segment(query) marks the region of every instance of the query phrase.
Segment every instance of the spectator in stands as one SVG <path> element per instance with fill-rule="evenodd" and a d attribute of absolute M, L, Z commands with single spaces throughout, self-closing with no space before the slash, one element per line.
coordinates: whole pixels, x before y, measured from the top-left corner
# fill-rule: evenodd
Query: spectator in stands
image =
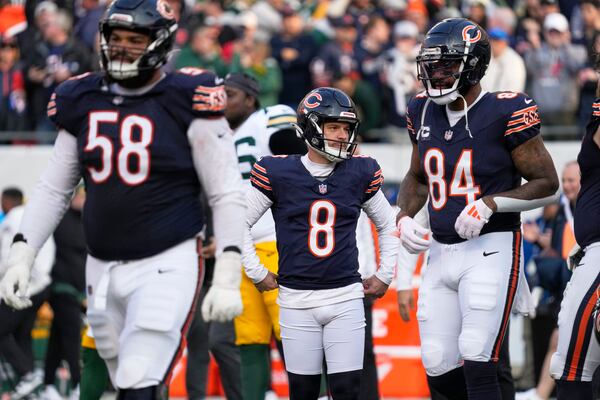
<path fill-rule="evenodd" d="M 258 30 L 269 38 L 279 34 L 282 28 L 282 17 L 281 12 L 286 6 L 285 0 L 263 0 L 261 1 L 256 1 L 250 9 L 254 14 L 258 16 Z"/>
<path fill-rule="evenodd" d="M 555 386 L 555 382 L 550 375 L 549 371 L 551 358 L 555 351 L 558 343 L 558 313 L 564 290 L 571 275 L 566 263 L 570 250 L 576 243 L 574 234 L 573 215 L 580 186 L 580 174 L 579 165 L 575 160 L 565 164 L 562 174 L 562 184 L 563 194 L 558 212 L 549 224 L 549 238 L 536 237 L 529 231 L 525 237 L 540 243 L 543 248 L 540 254 L 535 258 L 537 281 L 540 286 L 547 292 L 544 301 L 538 308 L 538 312 L 535 319 L 531 320 L 532 335 L 535 339 L 534 348 L 534 358 L 543 358 L 543 363 L 536 362 L 536 387 L 522 393 L 517 394 L 516 400 L 548 400 Z"/>
<path fill-rule="evenodd" d="M 36 259 L 32 270 L 29 291 L 31 295 L 32 306 L 22 310 L 14 310 L 2 302 L 0 306 L 0 355 L 11 365 L 18 376 L 19 380 L 10 396 L 11 400 L 19 400 L 31 395 L 42 383 L 42 376 L 34 371 L 34 364 L 31 333 L 34 324 L 37 311 L 48 296 L 50 280 L 50 271 L 54 258 L 54 242 L 50 238 L 43 246 Z M 14 236 L 18 233 L 24 210 L 22 191 L 16 188 L 6 188 L 1 194 L 1 209 L 7 215 L 0 226 L 0 264 L 1 268 L 0 275 L 5 275 L 3 268 L 7 261 L 8 251 Z"/>
<path fill-rule="evenodd" d="M 213 71 L 220 77 L 224 77 L 227 73 L 229 68 L 221 56 L 221 49 L 217 40 L 218 31 L 211 26 L 199 26 L 193 33 L 190 41 L 187 45 L 183 47 L 176 60 L 175 65 L 177 69 L 185 67 L 194 67 L 206 69 Z"/>
<path fill-rule="evenodd" d="M 400 127 L 406 127 L 406 109 L 408 101 L 411 97 L 415 95 L 421 86 L 417 76 L 416 57 L 418 53 L 418 28 L 413 22 L 407 21 L 401 21 L 396 23 L 393 33 L 394 41 L 394 47 L 385 53 L 386 61 L 383 77 L 385 83 L 392 92 L 390 109 L 388 111 L 388 122 L 393 125 Z"/>
<path fill-rule="evenodd" d="M 270 42 L 271 46 L 272 56 L 278 63 L 282 73 L 282 87 L 286 89 L 281 91 L 279 97 L 279 103 L 284 104 L 296 109 L 299 102 L 303 97 L 311 88 L 310 64 L 313 58 L 317 55 L 318 47 L 311 35 L 305 32 L 305 23 L 303 19 L 293 7 L 287 7 L 282 10 L 282 30 L 280 34 L 272 37 Z"/>
<path fill-rule="evenodd" d="M 375 136 L 371 130 L 375 128 L 379 128 L 381 124 L 382 108 L 381 102 L 376 100 L 381 96 L 374 90 L 369 83 L 359 79 L 357 74 L 343 74 L 338 71 L 333 76 L 332 87 L 340 89 L 352 98 L 359 113 L 361 123 L 359 126 L 359 133 L 364 141 L 379 141 L 379 138 Z"/>
<path fill-rule="evenodd" d="M 537 99 L 542 120 L 549 124 L 565 125 L 574 122 L 575 112 L 578 106 L 579 96 L 579 88 L 577 80 L 577 74 L 584 65 L 587 55 L 585 48 L 570 43 L 569 23 L 562 14 L 553 13 L 546 16 L 543 27 L 545 42 L 532 40 L 532 49 L 525 54 L 525 60 L 528 76 L 528 94 Z"/>
<path fill-rule="evenodd" d="M 79 39 L 82 43 L 86 45 L 91 52 L 95 51 L 96 46 L 99 22 L 105 10 L 104 3 L 99 0 L 80 0 L 80 7 L 78 18 L 73 30 L 74 36 Z"/>
<path fill-rule="evenodd" d="M 46 108 L 51 94 L 57 85 L 71 77 L 90 71 L 97 65 L 91 53 L 78 39 L 71 37 L 70 33 L 72 24 L 71 17 L 63 10 L 55 12 L 54 18 L 48 18 L 40 27 L 42 36 L 42 40 L 36 43 L 31 52 L 25 56 L 25 68 L 31 91 L 30 114 L 35 122 L 35 130 L 42 132 L 54 132 L 54 126 L 46 116 Z M 41 141 L 48 142 L 47 138 L 40 136 Z"/>
<path fill-rule="evenodd" d="M 381 55 L 389 48 L 391 35 L 391 30 L 386 20 L 376 14 L 370 18 L 364 27 L 364 34 L 357 44 L 355 52 L 355 56 L 362 79 L 369 83 L 377 93 L 383 93 L 383 85 L 381 79 L 381 74 L 383 73 L 384 59 Z"/>
<path fill-rule="evenodd" d="M 351 15 L 347 14 L 338 18 L 330 18 L 330 22 L 335 31 L 334 40 L 323 45 L 318 55 L 313 61 L 311 68 L 314 86 L 331 86 L 333 80 L 334 74 L 345 75 L 353 74 L 355 79 L 358 77 L 358 64 L 355 55 L 355 44 L 357 37 L 356 21 Z"/>
<path fill-rule="evenodd" d="M 524 92 L 525 88 L 526 72 L 524 61 L 520 55 L 509 46 L 509 34 L 500 28 L 494 28 L 488 31 L 490 41 L 492 57 L 487 71 L 481 82 L 482 88 L 490 92 L 505 91 Z"/>
<path fill-rule="evenodd" d="M 465 14 L 465 17 L 476 23 L 486 30 L 488 29 L 487 18 L 487 9 L 490 4 L 490 0 L 468 0 L 467 3 L 468 7 L 464 14 Z"/>
<path fill-rule="evenodd" d="M 248 46 L 241 49 L 234 57 L 233 63 L 230 68 L 230 72 L 243 72 L 253 77 L 259 82 L 261 90 L 259 94 L 259 101 L 262 107 L 278 104 L 278 100 L 282 87 L 282 73 L 276 60 L 270 56 L 271 48 L 268 42 L 255 38 L 253 42 Z"/>
<path fill-rule="evenodd" d="M 82 185 L 76 189 L 68 209 L 53 235 L 56 246 L 56 258 L 52 271 L 52 281 L 49 302 L 54 314 L 46 354 L 44 378 L 46 400 L 57 398 L 58 391 L 54 386 L 57 371 L 62 360 L 66 361 L 70 370 L 71 399 L 75 400 L 79 398 L 80 366 L 79 354 L 80 350 L 82 318 L 85 296 L 85 263 L 87 255 L 82 219 L 82 211 L 85 200 L 85 192 Z"/>
<path fill-rule="evenodd" d="M 0 89 L 1 93 L 0 108 L 0 131 L 16 131 L 25 129 L 25 119 L 26 97 L 23 75 L 18 63 L 19 57 L 18 43 L 15 37 L 0 36 Z"/>

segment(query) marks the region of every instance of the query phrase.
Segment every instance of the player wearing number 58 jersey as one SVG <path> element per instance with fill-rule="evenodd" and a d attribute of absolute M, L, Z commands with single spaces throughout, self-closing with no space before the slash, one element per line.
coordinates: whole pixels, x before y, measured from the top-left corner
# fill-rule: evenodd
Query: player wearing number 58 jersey
<path fill-rule="evenodd" d="M 65 82 L 58 87 L 48 106 L 48 115 L 60 128 L 50 161 L 27 207 L 23 222 L 11 248 L 8 269 L 0 285 L 3 300 L 16 309 L 30 305 L 26 292 L 30 266 L 40 246 L 53 231 L 66 209 L 75 186 L 82 177 L 88 194 L 84 212 L 84 227 L 89 253 L 86 269 L 89 323 L 94 333 L 97 349 L 107 365 L 113 385 L 119 390 L 118 399 L 154 399 L 161 394 L 161 385 L 167 382 L 189 323 L 203 275 L 196 246 L 205 224 L 198 198 L 203 189 L 213 211 L 217 254 L 213 285 L 202 306 L 205 318 L 222 320 L 231 319 L 240 313 L 242 308 L 239 290 L 243 225 L 239 218 L 245 211 L 242 184 L 230 130 L 223 115 L 226 99 L 222 81 L 210 72 L 193 69 L 165 75 L 160 68 L 166 61 L 177 27 L 173 11 L 165 0 L 115 0 L 100 23 L 102 73 L 84 75 Z"/>
<path fill-rule="evenodd" d="M 313 400 L 318 398 L 323 355 L 326 361 L 331 393 L 334 399 L 358 399 L 363 361 L 365 318 L 362 298 L 366 295 L 383 296 L 392 279 L 398 242 L 394 224 L 395 213 L 381 191 L 383 176 L 378 163 L 370 157 L 354 156 L 358 118 L 352 100 L 342 91 L 331 88 L 317 88 L 306 95 L 299 107 L 297 129 L 308 145 L 308 153 L 302 156 L 297 155 L 264 157 L 255 163 L 251 173 L 252 188 L 247 195 L 248 206 L 247 227 L 244 243 L 244 267 L 248 276 L 262 292 L 279 287 L 280 322 L 286 368 L 289 376 L 291 399 Z M 374 222 L 380 234 L 381 264 L 377 273 L 362 282 L 358 270 L 358 252 L 356 242 L 356 226 L 362 208 Z M 249 230 L 269 208 L 273 213 L 280 262 L 277 276 L 259 263 Z"/>
<path fill-rule="evenodd" d="M 398 222 L 402 244 L 411 252 L 421 252 L 431 245 L 428 265 L 422 274 L 417 316 L 420 330 L 422 357 L 430 386 L 450 399 L 500 400 L 501 396 L 496 373 L 498 357 L 512 309 L 529 312 L 530 294 L 522 271 L 520 221 L 519 212 L 538 207 L 552 200 L 558 186 L 556 171 L 539 134 L 540 123 L 535 102 L 524 94 L 510 92 L 488 93 L 482 91 L 479 81 L 485 72 L 491 56 L 487 33 L 480 27 L 467 19 L 448 19 L 437 24 L 428 32 L 418 58 L 419 76 L 427 91 L 411 100 L 407 112 L 409 134 L 413 145 L 411 164 L 400 191 Z M 411 219 L 428 200 L 432 239 L 423 238 L 429 232 Z M 520 184 L 523 177 L 528 183 Z"/>

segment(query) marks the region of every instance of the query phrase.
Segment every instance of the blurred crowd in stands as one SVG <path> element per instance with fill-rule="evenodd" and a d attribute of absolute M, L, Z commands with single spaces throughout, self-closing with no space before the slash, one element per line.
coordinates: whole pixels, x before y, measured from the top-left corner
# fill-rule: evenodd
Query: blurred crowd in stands
<path fill-rule="evenodd" d="M 465 16 L 480 24 L 490 33 L 493 55 L 490 67 L 482 83 L 487 91 L 512 90 L 526 92 L 537 101 L 544 125 L 583 126 L 588 117 L 597 78 L 591 67 L 592 51 L 600 51 L 600 0 L 343 0 L 167 0 L 175 11 L 179 22 L 175 50 L 167 68 L 197 67 L 215 70 L 221 77 L 232 71 L 243 71 L 257 77 L 262 87 L 260 103 L 264 106 L 281 103 L 295 107 L 302 96 L 312 87 L 327 85 L 342 89 L 352 96 L 363 114 L 361 132 L 365 141 L 384 141 L 390 138 L 380 133 L 386 129 L 405 126 L 404 116 L 407 100 L 420 90 L 415 60 L 423 34 L 436 22 L 447 17 Z M 0 0 L 0 131 L 54 131 L 46 115 L 46 104 L 54 88 L 61 82 L 73 76 L 98 69 L 98 23 L 107 4 L 104 0 Z"/>

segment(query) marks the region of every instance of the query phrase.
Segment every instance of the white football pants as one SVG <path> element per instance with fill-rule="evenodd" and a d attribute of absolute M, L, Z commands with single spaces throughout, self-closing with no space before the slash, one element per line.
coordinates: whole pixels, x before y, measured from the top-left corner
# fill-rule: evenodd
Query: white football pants
<path fill-rule="evenodd" d="M 422 281 L 419 292 L 417 315 L 421 339 L 422 361 L 428 375 L 433 376 L 441 375 L 462 365 L 463 360 L 486 362 L 490 360 L 497 360 L 515 299 L 523 264 L 521 231 L 490 233 L 461 243 L 448 245 L 432 241 L 428 262 L 422 272 Z"/>
<path fill-rule="evenodd" d="M 189 325 L 203 276 L 202 265 L 199 261 L 196 239 L 190 239 L 157 255 L 139 260 L 123 262 L 119 261 L 104 261 L 88 256 L 86 267 L 88 302 L 87 316 L 94 335 L 99 354 L 106 362 L 113 385 L 120 389 L 134 389 L 157 385 L 167 380 L 172 368 L 182 349 L 182 338 Z"/>
<path fill-rule="evenodd" d="M 359 370 L 363 369 L 363 364 L 365 333 L 365 321 L 363 299 L 359 298 L 320 307 L 301 309 L 296 309 L 280 307 L 280 323 L 286 368 L 289 372 L 302 375 L 317 375 L 322 373 L 323 355 L 325 356 L 328 374 Z"/>

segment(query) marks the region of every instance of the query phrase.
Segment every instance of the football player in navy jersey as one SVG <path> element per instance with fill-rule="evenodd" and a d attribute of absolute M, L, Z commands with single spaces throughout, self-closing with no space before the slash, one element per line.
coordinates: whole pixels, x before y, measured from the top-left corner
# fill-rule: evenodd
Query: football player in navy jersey
<path fill-rule="evenodd" d="M 364 156 L 353 156 L 359 120 L 352 100 L 340 90 L 324 87 L 309 92 L 298 106 L 297 132 L 308 144 L 308 153 L 304 155 L 266 156 L 255 163 L 251 172 L 252 189 L 247 194 L 248 212 L 243 257 L 246 274 L 262 292 L 279 288 L 280 322 L 286 369 L 288 373 L 291 399 L 311 400 L 318 398 L 323 356 L 326 360 L 330 391 L 334 399 L 358 399 L 363 362 L 365 327 L 363 300 L 364 295 L 383 296 L 393 277 L 395 257 L 399 244 L 394 221 L 395 213 L 380 189 L 383 179 L 381 168 L 374 159 Z M 361 209 L 365 210 L 377 227 L 380 239 L 381 259 L 379 271 L 362 282 L 358 270 L 358 251 L 356 243 L 356 228 Z M 278 276 L 260 264 L 249 230 L 269 208 L 274 218 L 279 261 Z"/>
<path fill-rule="evenodd" d="M 242 309 L 239 287 L 243 236 L 244 193 L 230 130 L 223 114 L 227 99 L 221 81 L 211 72 L 190 69 L 172 74 L 164 74 L 160 68 L 167 60 L 177 27 L 173 12 L 165 0 L 115 0 L 100 23 L 102 73 L 81 75 L 58 86 L 48 105 L 48 114 L 59 130 L 51 158 L 26 209 L 22 224 L 10 250 L 7 270 L 0 284 L 2 299 L 15 309 L 31 305 L 27 289 L 31 265 L 41 245 L 54 230 L 68 206 L 74 188 L 82 176 L 87 190 L 87 201 L 83 213 L 85 234 L 89 252 L 86 270 L 89 321 L 99 353 L 106 363 L 119 399 L 149 399 L 159 397 L 181 350 L 182 338 L 188 327 L 203 274 L 197 247 L 204 223 L 199 194 L 204 189 L 213 213 L 217 253 L 213 284 L 202 306 L 204 319 L 226 320 L 234 318 Z"/>
<path fill-rule="evenodd" d="M 551 360 L 550 373 L 557 383 L 557 399 L 562 400 L 579 400 L 595 398 L 592 379 L 600 363 L 600 84 L 596 93 L 597 99 L 593 104 L 592 115 L 585 134 L 577 160 L 581 171 L 581 187 L 577 200 L 574 216 L 574 227 L 577 246 L 572 250 L 569 262 L 573 274 L 564 294 L 558 319 L 559 332 L 558 347 Z M 596 69 L 600 75 L 600 55 L 596 55 L 597 59 Z"/>
<path fill-rule="evenodd" d="M 421 340 L 422 358 L 430 386 L 450 399 L 501 400 L 496 370 L 499 352 L 507 329 L 511 309 L 530 312 L 530 295 L 523 273 L 521 251 L 520 211 L 537 208 L 555 199 L 558 186 L 557 174 L 539 133 L 540 123 L 535 102 L 525 94 L 509 92 L 489 93 L 482 91 L 480 83 L 490 60 L 490 48 L 487 34 L 481 27 L 466 19 L 458 18 L 441 21 L 427 33 L 417 60 L 420 78 L 426 90 L 409 102 L 407 117 L 408 128 L 413 147 L 410 167 L 401 187 L 398 203 L 400 211 L 397 217 L 401 243 L 411 252 L 420 252 L 430 247 L 428 266 L 423 270 L 417 312 Z M 432 240 L 423 237 L 430 232 L 412 219 L 428 199 Z"/>

